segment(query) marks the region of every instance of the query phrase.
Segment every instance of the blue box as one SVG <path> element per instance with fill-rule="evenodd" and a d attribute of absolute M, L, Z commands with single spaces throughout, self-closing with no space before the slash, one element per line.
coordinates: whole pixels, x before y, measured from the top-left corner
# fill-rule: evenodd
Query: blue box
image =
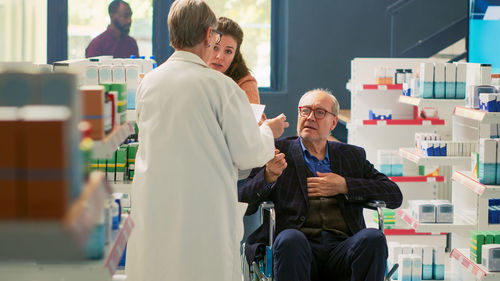
<path fill-rule="evenodd" d="M 392 114 L 382 115 L 384 114 L 377 114 L 372 111 L 374 110 L 369 110 L 369 119 L 372 120 L 388 120 L 392 119 Z"/>

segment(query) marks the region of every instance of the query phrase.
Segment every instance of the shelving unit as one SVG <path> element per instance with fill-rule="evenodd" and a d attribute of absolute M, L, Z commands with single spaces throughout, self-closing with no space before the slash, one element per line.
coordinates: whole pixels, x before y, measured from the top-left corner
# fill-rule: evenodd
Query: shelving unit
<path fill-rule="evenodd" d="M 119 262 L 126 244 L 134 226 L 132 219 L 128 216 L 122 225 L 121 229 L 112 232 L 112 243 L 106 246 L 104 258 L 99 260 L 88 260 L 80 259 L 71 261 L 47 262 L 42 262 L 36 261 L 0 263 L 0 276 L 6 280 L 13 281 L 31 281 L 35 280 L 40 281 L 66 280 L 79 281 L 85 281 L 92 280 L 99 281 L 110 280 L 116 271 Z"/>
<path fill-rule="evenodd" d="M 475 109 L 459 106 L 458 105 L 455 109 L 454 114 L 456 116 L 478 121 L 485 124 L 500 123 L 500 112 L 489 112 L 481 110 Z"/>
<path fill-rule="evenodd" d="M 363 84 L 362 87 L 363 90 L 397 90 L 402 91 L 403 87 L 402 88 L 402 84 Z"/>
<path fill-rule="evenodd" d="M 80 195 L 71 206 L 65 216 L 59 221 L 20 221 L 4 222 L 0 223 L 0 241 L 4 241 L 0 245 L 0 260 L 25 259 L 52 260 L 56 259 L 71 260 L 80 259 L 79 245 L 83 243 L 100 217 L 100 214 L 106 198 L 111 195 L 111 190 L 109 186 L 106 182 L 103 173 L 99 172 L 92 172 L 88 182 L 84 187 Z"/>
<path fill-rule="evenodd" d="M 500 272 L 488 272 L 485 267 L 480 264 L 477 264 L 469 259 L 470 254 L 469 249 L 460 248 L 460 249 L 456 248 L 451 251 L 450 258 L 456 261 L 458 266 L 462 269 L 462 272 L 466 272 L 470 273 L 470 276 L 462 276 L 465 277 L 470 277 L 476 280 L 491 281 L 500 280 Z M 469 279 L 462 279 L 465 280 L 471 280 Z"/>
<path fill-rule="evenodd" d="M 431 119 L 433 120 L 425 119 L 390 119 L 386 120 L 362 120 L 362 124 L 365 125 L 376 125 L 380 126 L 389 125 L 419 125 L 423 126 L 438 125 L 445 125 L 445 120 L 439 119 Z"/>
<path fill-rule="evenodd" d="M 107 136 L 103 140 L 94 140 L 94 146 L 92 151 L 93 155 L 92 154 L 93 158 L 101 159 L 105 159 L 110 158 L 112 154 L 118 147 L 127 137 L 135 132 L 134 127 L 132 123 L 128 121 L 116 128 Z"/>
<path fill-rule="evenodd" d="M 416 183 L 425 183 L 444 182 L 445 180 L 446 179 L 442 176 L 390 176 L 389 178 L 394 182 L 399 183 L 403 182 Z"/>
<path fill-rule="evenodd" d="M 398 102 L 401 103 L 417 106 L 422 107 L 436 107 L 440 108 L 445 107 L 449 107 L 453 109 L 458 106 L 464 106 L 466 100 L 462 99 L 427 99 L 415 97 L 401 95 L 399 98 Z"/>
<path fill-rule="evenodd" d="M 427 232 L 435 234 L 447 233 L 454 232 L 466 232 L 474 229 L 476 225 L 472 223 L 472 219 L 459 211 L 455 210 L 454 223 L 421 223 L 415 218 L 411 215 L 411 211 L 407 209 L 399 209 L 397 213 L 398 217 L 402 218 L 409 226 L 417 232 Z"/>
<path fill-rule="evenodd" d="M 471 172 L 463 171 L 457 171 L 452 175 L 454 196 L 453 195 L 454 201 L 456 201 L 460 208 L 468 210 L 475 215 L 475 220 L 477 223 L 477 230 L 500 230 L 500 224 L 489 224 L 488 219 L 488 207 L 490 198 L 500 198 L 500 185 L 485 185 L 481 183 L 475 178 L 471 176 Z"/>
<path fill-rule="evenodd" d="M 479 182 L 478 179 L 471 176 L 471 172 L 457 171 L 452 175 L 452 180 L 461 184 L 465 186 L 481 197 L 492 198 L 500 198 L 500 185 L 485 185 Z"/>
<path fill-rule="evenodd" d="M 480 138 L 489 138 L 491 135 L 491 125 L 500 123 L 500 112 L 488 112 L 480 110 L 463 107 L 456 107 L 454 112 L 453 119 L 453 140 L 475 141 L 479 141 Z"/>
<path fill-rule="evenodd" d="M 404 158 L 418 165 L 435 165 L 439 166 L 443 165 L 456 166 L 462 166 L 466 167 L 470 166 L 471 157 L 451 157 L 445 156 L 447 157 L 441 156 L 422 156 L 421 152 L 416 150 L 415 148 L 399 148 L 399 155 Z"/>

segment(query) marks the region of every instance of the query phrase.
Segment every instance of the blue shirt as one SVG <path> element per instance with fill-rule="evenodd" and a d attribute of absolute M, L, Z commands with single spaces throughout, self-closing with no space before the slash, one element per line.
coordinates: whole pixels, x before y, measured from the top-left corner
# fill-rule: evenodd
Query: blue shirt
<path fill-rule="evenodd" d="M 329 155 L 328 144 L 326 144 L 325 156 L 323 160 L 319 160 L 314 156 L 310 154 L 310 153 L 303 144 L 301 137 L 300 139 L 300 143 L 303 151 L 305 163 L 314 176 L 317 176 L 315 172 L 327 173 L 332 172 L 330 165 L 330 160 Z"/>

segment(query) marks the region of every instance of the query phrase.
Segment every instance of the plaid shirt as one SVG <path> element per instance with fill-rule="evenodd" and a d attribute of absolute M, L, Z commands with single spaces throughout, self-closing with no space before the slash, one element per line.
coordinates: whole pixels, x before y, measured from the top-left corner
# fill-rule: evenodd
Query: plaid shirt
<path fill-rule="evenodd" d="M 299 137 L 289 137 L 274 141 L 276 148 L 285 154 L 286 160 L 288 165 L 271 189 L 266 186 L 264 177 L 265 167 L 255 168 L 239 191 L 239 201 L 248 203 L 247 215 L 254 213 L 263 201 L 271 201 L 275 204 L 276 218 L 276 235 L 286 229 L 300 229 L 307 218 L 309 210 L 309 203 L 305 171 L 306 167 Z M 403 197 L 399 187 L 382 173 L 378 172 L 366 158 L 366 154 L 363 148 L 347 144 L 328 141 L 331 171 L 345 178 L 349 192 L 343 197 L 339 196 L 338 204 L 351 233 L 355 234 L 362 229 L 366 228 L 363 215 L 363 209 L 361 205 L 349 202 L 349 199 L 384 200 L 388 208 L 395 209 L 401 205 Z M 268 243 L 268 219 L 265 215 L 266 222 L 247 238 L 247 258 L 249 262 L 253 260 L 258 246 L 264 243 Z"/>

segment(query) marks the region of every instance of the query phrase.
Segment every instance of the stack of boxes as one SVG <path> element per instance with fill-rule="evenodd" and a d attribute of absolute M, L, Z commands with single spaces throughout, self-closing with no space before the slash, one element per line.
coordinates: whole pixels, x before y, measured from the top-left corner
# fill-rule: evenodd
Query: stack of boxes
<path fill-rule="evenodd" d="M 392 268 L 395 263 L 399 263 L 399 268 L 392 278 L 394 280 L 406 281 L 429 280 L 444 280 L 445 266 L 445 260 L 446 258 L 444 248 L 440 247 L 433 248 L 432 246 L 424 245 L 414 245 L 402 244 L 395 242 L 389 242 L 388 245 L 389 254 L 388 261 L 388 269 Z"/>
<path fill-rule="evenodd" d="M 486 64 L 468 63 L 467 78 L 466 101 L 466 106 L 475 109 L 479 108 L 480 98 L 480 93 L 487 93 L 491 94 L 496 92 L 496 88 L 491 85 L 491 65 Z"/>
<path fill-rule="evenodd" d="M 54 71 L 67 71 L 69 70 L 78 74 L 78 85 L 88 85 L 93 86 L 101 84 L 108 84 L 113 83 L 126 84 L 126 92 L 123 93 L 125 109 L 135 109 L 135 97 L 138 86 L 140 82 L 141 76 L 149 72 L 155 67 L 156 63 L 153 59 L 114 59 L 110 56 L 103 56 L 94 58 L 62 61 L 54 63 Z"/>
<path fill-rule="evenodd" d="M 81 188 L 79 162 L 79 158 L 74 159 L 72 154 L 74 133 L 71 126 L 71 111 L 65 106 L 25 106 L 20 108 L 11 108 L 0 107 L 0 131 L 4 133 L 0 139 L 0 147 L 5 147 L 6 156 L 0 167 L 0 172 L 9 176 L 0 178 L 0 185 L 3 191 L 0 207 L 0 217 L 4 219 L 24 219 L 35 220 L 58 219 L 63 217 L 74 199 L 80 194 Z"/>
<path fill-rule="evenodd" d="M 135 159 L 138 147 L 138 143 L 131 143 L 127 144 L 123 144 L 112 154 L 111 158 L 107 159 L 91 159 L 90 170 L 97 170 L 101 171 L 105 173 L 108 181 L 118 181 L 116 182 L 133 180 L 135 167 Z"/>
<path fill-rule="evenodd" d="M 467 64 L 463 63 L 437 63 L 421 63 L 420 68 L 420 78 L 417 84 L 416 80 L 410 81 L 409 88 L 418 88 L 418 91 L 404 91 L 407 93 L 415 93 L 414 96 L 429 99 L 464 99 L 466 95 L 466 84 Z"/>
<path fill-rule="evenodd" d="M 479 181 L 484 184 L 491 185 L 500 184 L 500 166 L 497 170 L 497 165 L 500 165 L 500 153 L 497 153 L 497 151 L 500 147 L 498 143 L 500 139 L 481 138 L 480 141 L 478 158 L 472 157 L 474 167 L 478 161 L 477 168 Z"/>
<path fill-rule="evenodd" d="M 454 219 L 454 210 L 453 205 L 447 200 L 409 200 L 409 208 L 413 216 L 421 223 L 453 223 Z"/>
<path fill-rule="evenodd" d="M 483 245 L 490 244 L 500 244 L 500 231 L 471 231 L 470 234 L 471 239 L 470 248 L 470 256 L 471 260 L 478 264 L 482 264 L 482 253 Z"/>
<path fill-rule="evenodd" d="M 377 150 L 377 162 L 379 166 L 379 171 L 387 176 L 403 176 L 403 160 L 401 156 L 399 156 L 398 152 L 394 150 Z"/>
<path fill-rule="evenodd" d="M 488 210 L 488 223 L 491 224 L 500 224 L 500 199 L 491 198 L 489 199 Z M 496 241 L 499 243 L 500 243 L 500 241 Z"/>
<path fill-rule="evenodd" d="M 80 115 L 79 105 L 80 101 L 76 89 L 76 78 L 73 74 L 61 73 L 42 73 L 2 72 L 0 76 L 0 130 L 2 134 L 0 141 L 0 147 L 4 147 L 4 157 L 0 167 L 0 188 L 2 192 L 0 207 L 0 218 L 10 220 L 26 219 L 31 220 L 41 220 L 60 219 L 66 212 L 71 202 L 79 196 L 82 186 L 81 155 L 79 149 L 79 135 L 77 127 Z"/>
<path fill-rule="evenodd" d="M 415 143 L 417 151 L 421 151 L 422 155 L 425 156 L 470 156 L 472 153 L 477 151 L 476 142 L 468 142 L 446 141 L 442 141 L 440 136 L 436 134 L 430 133 L 415 133 Z"/>

